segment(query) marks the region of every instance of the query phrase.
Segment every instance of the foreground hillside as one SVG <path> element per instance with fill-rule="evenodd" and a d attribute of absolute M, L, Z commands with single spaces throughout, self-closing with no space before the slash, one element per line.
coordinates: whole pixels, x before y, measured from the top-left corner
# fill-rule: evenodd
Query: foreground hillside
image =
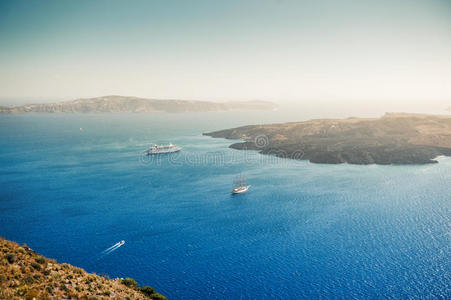
<path fill-rule="evenodd" d="M 79 113 L 133 113 L 164 112 L 199 112 L 222 111 L 247 110 L 271 110 L 277 107 L 275 104 L 263 101 L 222 102 L 195 101 L 187 100 L 161 100 L 122 96 L 105 96 L 103 97 L 89 98 L 63 102 L 39 104 L 31 104 L 14 107 L 0 107 L 0 113 Z"/>
<path fill-rule="evenodd" d="M 385 164 L 423 164 L 437 162 L 433 159 L 441 155 L 451 155 L 451 116 L 442 116 L 411 114 L 387 114 L 381 118 L 367 119 L 360 118 L 315 120 L 280 124 L 254 125 L 218 131 L 204 134 L 212 137 L 232 139 L 241 139 L 245 142 L 231 144 L 230 148 L 248 150 L 258 150 L 264 154 L 271 154 L 281 157 L 297 159 L 305 159 L 315 163 Z"/>
<path fill-rule="evenodd" d="M 68 264 L 58 264 L 55 260 L 49 259 L 39 255 L 25 245 L 21 246 L 16 243 L 5 240 L 0 238 L 0 299 L 112 299 L 153 299 L 157 300 L 166 299 L 165 297 L 157 293 L 151 288 L 147 286 L 139 288 L 135 280 L 130 278 L 124 279 L 110 279 L 94 274 L 88 274 L 83 269 L 72 266 Z"/>

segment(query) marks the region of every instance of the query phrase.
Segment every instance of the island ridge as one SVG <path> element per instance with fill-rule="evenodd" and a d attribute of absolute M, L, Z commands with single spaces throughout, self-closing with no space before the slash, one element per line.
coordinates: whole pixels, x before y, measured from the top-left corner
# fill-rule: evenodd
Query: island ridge
<path fill-rule="evenodd" d="M 336 164 L 340 163 L 361 164 L 424 164 L 437 162 L 435 158 L 441 155 L 451 156 L 451 116 L 411 114 L 399 113 L 388 113 L 380 118 L 319 119 L 302 122 L 245 126 L 236 128 L 217 131 L 203 134 L 214 138 L 240 139 L 245 141 L 232 144 L 230 148 L 244 150 L 257 150 L 264 154 L 271 154 L 280 157 L 308 160 L 313 163 L 319 163 Z"/>

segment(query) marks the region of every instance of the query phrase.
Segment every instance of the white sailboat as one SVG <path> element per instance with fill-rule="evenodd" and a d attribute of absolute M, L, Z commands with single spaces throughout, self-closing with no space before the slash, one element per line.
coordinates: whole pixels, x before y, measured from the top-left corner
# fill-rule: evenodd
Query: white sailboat
<path fill-rule="evenodd" d="M 242 177 L 240 173 L 239 179 L 235 180 L 234 184 L 234 188 L 232 190 L 232 194 L 239 194 L 247 192 L 250 187 L 250 185 L 247 185 L 245 177 Z"/>

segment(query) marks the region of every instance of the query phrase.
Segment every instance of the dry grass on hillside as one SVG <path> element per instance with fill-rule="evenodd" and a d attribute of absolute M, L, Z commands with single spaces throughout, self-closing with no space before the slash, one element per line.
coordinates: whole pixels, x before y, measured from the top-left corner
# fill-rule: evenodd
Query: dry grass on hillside
<path fill-rule="evenodd" d="M 83 269 L 67 264 L 58 264 L 55 260 L 49 259 L 39 255 L 25 245 L 21 246 L 16 243 L 5 240 L 0 238 L 0 299 L 153 299 L 158 300 L 166 298 L 149 287 L 139 287 L 137 283 L 132 278 L 122 279 L 108 279 L 98 275 L 86 273 Z"/>

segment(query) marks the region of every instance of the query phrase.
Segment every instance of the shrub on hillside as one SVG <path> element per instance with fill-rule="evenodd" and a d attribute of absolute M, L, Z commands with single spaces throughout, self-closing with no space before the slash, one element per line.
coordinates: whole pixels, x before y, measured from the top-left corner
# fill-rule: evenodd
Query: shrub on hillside
<path fill-rule="evenodd" d="M 39 256 L 35 258 L 35 261 L 40 264 L 44 264 L 46 261 L 44 257 L 40 256 Z"/>
<path fill-rule="evenodd" d="M 23 282 L 29 285 L 33 284 L 34 280 L 32 276 L 29 275 L 27 276 L 23 279 Z"/>
<path fill-rule="evenodd" d="M 32 264 L 31 262 L 31 266 L 38 271 L 42 270 L 41 269 L 41 265 L 40 265 L 37 263 L 33 262 Z"/>
<path fill-rule="evenodd" d="M 17 261 L 17 256 L 15 256 L 15 255 L 11 253 L 7 253 L 6 256 L 5 256 L 9 263 L 11 264 Z"/>
<path fill-rule="evenodd" d="M 138 283 L 132 278 L 124 278 L 126 279 L 122 279 L 121 283 L 131 288 L 136 289 L 138 288 Z"/>
<path fill-rule="evenodd" d="M 155 289 L 152 288 L 148 286 L 142 286 L 139 290 L 145 295 L 153 300 L 166 300 L 166 297 L 156 292 Z"/>
<path fill-rule="evenodd" d="M 141 292 L 146 295 L 149 296 L 155 293 L 155 289 L 154 289 L 149 286 L 142 286 L 140 289 Z"/>
<path fill-rule="evenodd" d="M 150 298 L 153 300 L 166 300 L 168 299 L 164 296 L 158 293 L 152 293 L 154 294 L 150 295 Z"/>

